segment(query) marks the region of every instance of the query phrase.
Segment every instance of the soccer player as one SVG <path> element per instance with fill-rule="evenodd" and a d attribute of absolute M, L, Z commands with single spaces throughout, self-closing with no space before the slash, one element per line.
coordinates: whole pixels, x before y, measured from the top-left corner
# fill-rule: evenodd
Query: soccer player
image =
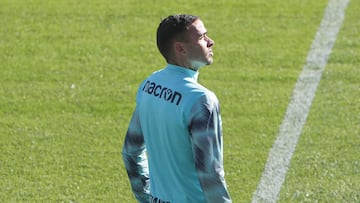
<path fill-rule="evenodd" d="M 212 64 L 213 60 L 213 49 L 214 41 L 207 35 L 207 31 L 201 19 L 196 16 L 185 14 L 172 15 L 162 20 L 157 29 L 157 46 L 167 63 L 166 67 L 155 72 L 143 81 L 138 90 L 136 98 L 136 107 L 134 111 L 127 131 L 122 153 L 123 158 L 134 195 L 139 202 L 203 203 L 230 203 L 231 199 L 225 181 L 223 163 L 223 144 L 222 129 L 219 102 L 215 94 L 197 82 L 200 67 Z"/>

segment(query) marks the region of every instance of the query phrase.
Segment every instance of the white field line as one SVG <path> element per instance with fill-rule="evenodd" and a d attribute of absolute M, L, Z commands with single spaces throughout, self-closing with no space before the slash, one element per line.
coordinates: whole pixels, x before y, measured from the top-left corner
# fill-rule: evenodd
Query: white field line
<path fill-rule="evenodd" d="M 323 71 L 325 68 L 329 56 L 336 39 L 337 34 L 342 24 L 344 18 L 345 10 L 350 0 L 329 0 L 326 10 L 311 47 L 305 64 L 293 91 L 292 97 L 288 107 L 283 121 L 280 127 L 278 136 L 271 149 L 269 155 L 262 177 L 256 190 L 253 195 L 252 203 L 273 203 L 277 201 L 281 187 L 284 181 L 292 156 L 294 152 L 303 127 L 306 121 L 308 113 Z"/>

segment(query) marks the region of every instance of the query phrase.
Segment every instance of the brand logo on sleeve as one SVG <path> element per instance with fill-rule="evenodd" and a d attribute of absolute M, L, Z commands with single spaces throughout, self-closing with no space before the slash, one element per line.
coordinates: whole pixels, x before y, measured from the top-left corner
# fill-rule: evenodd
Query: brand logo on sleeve
<path fill-rule="evenodd" d="M 174 103 L 178 106 L 181 101 L 182 95 L 178 92 L 166 87 L 159 85 L 154 82 L 148 81 L 146 81 L 146 82 L 142 90 L 142 91 L 159 98 L 169 102 Z"/>

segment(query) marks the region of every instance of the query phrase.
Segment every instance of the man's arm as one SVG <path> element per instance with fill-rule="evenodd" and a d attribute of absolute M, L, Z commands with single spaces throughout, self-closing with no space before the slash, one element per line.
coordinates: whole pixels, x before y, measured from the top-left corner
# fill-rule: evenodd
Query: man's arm
<path fill-rule="evenodd" d="M 204 96 L 201 100 L 194 105 L 192 112 L 193 112 L 190 127 L 190 131 L 192 139 L 193 151 L 195 162 L 195 164 L 203 191 L 206 198 L 209 203 L 230 203 L 231 199 L 227 189 L 224 176 L 223 159 L 222 126 L 218 101 L 215 97 L 210 100 L 210 98 Z"/>
<path fill-rule="evenodd" d="M 133 192 L 137 200 L 142 203 L 149 202 L 150 194 L 150 184 L 148 166 L 145 143 L 141 128 L 139 119 L 137 109 L 135 109 L 130 122 L 129 127 L 127 131 L 125 141 L 122 152 L 123 158 L 124 163 L 129 177 Z"/>

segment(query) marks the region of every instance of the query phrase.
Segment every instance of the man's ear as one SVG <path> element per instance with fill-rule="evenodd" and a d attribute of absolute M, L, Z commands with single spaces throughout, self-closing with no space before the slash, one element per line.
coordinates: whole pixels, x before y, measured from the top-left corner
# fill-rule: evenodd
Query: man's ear
<path fill-rule="evenodd" d="M 183 43 L 181 42 L 176 42 L 174 43 L 175 51 L 180 54 L 185 54 L 186 52 L 186 50 Z"/>

